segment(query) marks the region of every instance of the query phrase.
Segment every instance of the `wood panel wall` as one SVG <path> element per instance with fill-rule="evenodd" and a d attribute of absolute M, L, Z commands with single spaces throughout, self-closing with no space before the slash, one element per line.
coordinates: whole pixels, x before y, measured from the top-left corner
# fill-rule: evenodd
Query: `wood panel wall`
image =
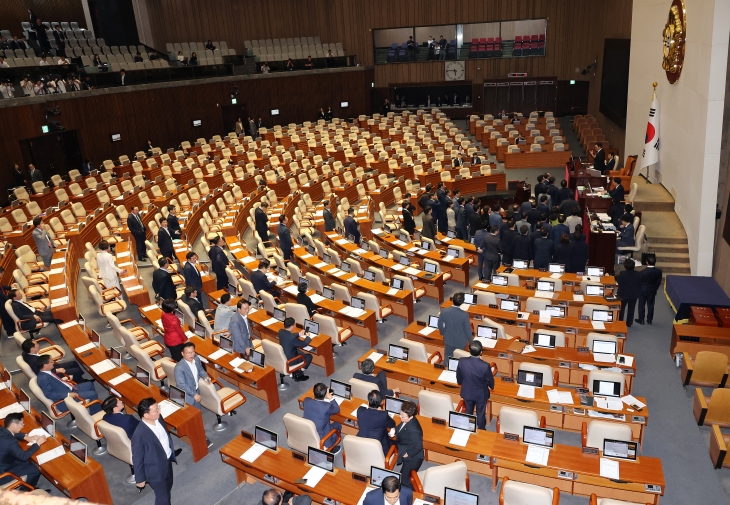
<path fill-rule="evenodd" d="M 22 22 L 30 21 L 27 10 L 31 9 L 42 21 L 55 22 L 78 22 L 80 27 L 87 28 L 81 0 L 0 0 L 0 29 L 8 30 L 14 35 L 22 36 Z"/>
<path fill-rule="evenodd" d="M 370 83 L 372 79 L 372 68 L 355 71 L 285 75 L 233 81 L 194 84 L 178 87 L 165 87 L 135 91 L 131 88 L 120 88 L 107 94 L 102 90 L 73 98 L 42 104 L 32 104 L 0 108 L 0 124 L 13 125 L 0 135 L 0 170 L 9 176 L 14 163 L 23 164 L 18 141 L 41 136 L 41 126 L 45 124 L 44 106 L 57 106 L 63 114 L 58 118 L 67 130 L 76 130 L 82 155 L 89 158 L 97 167 L 104 159 L 115 159 L 124 154 L 131 155 L 145 147 L 147 139 L 163 149 L 177 146 L 184 140 L 192 141 L 200 137 L 209 138 L 216 134 L 224 135 L 231 131 L 233 125 L 224 124 L 220 106 L 230 105 L 230 91 L 233 84 L 239 88 L 238 105 L 246 105 L 248 113 L 254 117 L 262 117 L 267 126 L 310 120 L 315 121 L 320 107 L 332 106 L 335 114 L 343 118 L 368 113 L 370 108 Z M 10 177 L 0 178 L 0 194 L 5 194 Z M 121 133 L 121 142 L 111 142 L 110 133 Z M 192 127 L 192 119 L 202 119 L 202 127 Z M 339 107 L 340 101 L 349 101 L 349 107 L 343 111 Z M 278 108 L 281 115 L 273 117 L 269 113 L 271 108 Z"/>

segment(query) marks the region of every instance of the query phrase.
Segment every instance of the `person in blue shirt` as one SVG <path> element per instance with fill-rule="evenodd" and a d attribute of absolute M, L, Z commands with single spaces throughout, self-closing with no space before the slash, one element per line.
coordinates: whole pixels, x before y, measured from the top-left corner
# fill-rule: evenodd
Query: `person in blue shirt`
<path fill-rule="evenodd" d="M 102 402 L 102 409 L 105 413 L 102 419 L 104 421 L 115 426 L 122 428 L 130 439 L 130 441 L 140 421 L 133 416 L 125 413 L 125 405 L 121 399 L 114 395 L 111 395 Z"/>
<path fill-rule="evenodd" d="M 338 454 L 341 450 L 340 446 L 332 447 L 341 433 L 342 427 L 340 423 L 330 421 L 330 417 L 340 412 L 339 404 L 333 400 L 333 393 L 324 383 L 317 383 L 313 389 L 314 398 L 305 398 L 303 404 L 303 417 L 313 422 L 320 438 L 327 437 L 323 445 L 331 454 Z M 333 431 L 337 432 L 328 436 Z"/>

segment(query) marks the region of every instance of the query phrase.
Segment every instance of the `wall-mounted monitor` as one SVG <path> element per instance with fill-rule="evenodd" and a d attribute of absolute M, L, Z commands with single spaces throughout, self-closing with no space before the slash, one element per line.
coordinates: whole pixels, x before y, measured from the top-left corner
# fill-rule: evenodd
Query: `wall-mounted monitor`
<path fill-rule="evenodd" d="M 349 105 L 349 103 L 345 101 L 340 103 L 340 107 L 345 108 L 347 108 Z"/>
<path fill-rule="evenodd" d="M 202 120 L 198 119 L 194 119 L 193 121 L 192 119 L 192 126 L 194 127 L 198 127 L 202 126 Z"/>
<path fill-rule="evenodd" d="M 114 133 L 110 135 L 112 143 L 113 142 L 120 141 L 121 139 L 121 134 L 119 133 Z"/>
<path fill-rule="evenodd" d="M 279 115 L 279 109 L 272 109 L 271 111 L 271 115 L 273 116 L 275 115 Z"/>

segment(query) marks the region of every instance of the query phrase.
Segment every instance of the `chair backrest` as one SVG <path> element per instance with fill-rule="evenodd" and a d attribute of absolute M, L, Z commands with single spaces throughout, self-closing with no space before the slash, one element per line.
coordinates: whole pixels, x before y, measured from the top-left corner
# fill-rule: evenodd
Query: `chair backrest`
<path fill-rule="evenodd" d="M 169 385 L 177 387 L 177 383 L 176 383 L 174 370 L 175 370 L 176 363 L 170 360 L 161 360 L 160 363 L 163 370 L 166 376 L 167 376 L 168 384 Z"/>
<path fill-rule="evenodd" d="M 529 362 L 521 362 L 519 365 L 518 370 L 524 370 L 530 372 L 542 373 L 542 383 L 543 387 L 550 386 L 557 386 L 557 384 L 554 384 L 554 378 L 553 371 L 552 367 L 548 365 Z"/>
<path fill-rule="evenodd" d="M 132 465 L 132 454 L 131 441 L 123 428 L 113 425 L 102 420 L 98 422 L 97 427 L 106 441 L 106 444 L 109 454 L 128 464 Z"/>
<path fill-rule="evenodd" d="M 54 419 L 59 419 L 59 417 L 54 414 L 54 411 L 51 406 L 54 402 L 47 398 L 37 383 L 37 379 L 38 378 L 34 377 L 29 380 L 29 388 L 32 394 L 42 402 L 46 408 L 47 413 Z"/>
<path fill-rule="evenodd" d="M 218 415 L 224 415 L 221 399 L 213 383 L 209 383 L 205 381 L 199 381 L 198 385 L 199 387 L 199 392 L 201 396 L 201 404 L 207 409 Z"/>
<path fill-rule="evenodd" d="M 16 363 L 28 380 L 36 377 L 36 375 L 31 368 L 25 361 L 21 355 L 16 357 Z M 20 336 L 21 341 L 25 341 L 25 337 L 19 332 L 15 332 L 14 337 L 17 341 L 16 335 Z M 363 398 L 366 399 L 367 397 Z"/>
<path fill-rule="evenodd" d="M 521 438 L 523 435 L 523 429 L 525 426 L 532 427 L 539 427 L 539 420 L 537 412 L 519 408 L 504 406 L 500 408 L 499 417 L 499 433 L 510 433 L 519 435 Z"/>
<path fill-rule="evenodd" d="M 196 318 L 189 306 L 180 299 L 178 298 L 177 303 L 184 317 L 184 321 L 189 327 L 194 328 L 195 324 Z"/>
<path fill-rule="evenodd" d="M 586 338 L 586 345 L 592 352 L 594 340 L 599 340 L 616 342 L 618 347 L 618 338 L 616 335 L 610 334 L 593 332 L 589 332 Z"/>
<path fill-rule="evenodd" d="M 409 348 L 409 358 L 415 361 L 424 362 L 428 362 L 428 354 L 425 347 L 423 343 L 403 338 L 399 340 L 398 345 Z"/>
<path fill-rule="evenodd" d="M 554 505 L 554 494 L 557 490 L 557 488 L 552 489 L 540 486 L 510 480 L 506 480 L 503 484 L 500 494 L 500 505 Z"/>
<path fill-rule="evenodd" d="M 596 448 L 603 451 L 604 441 L 606 439 L 623 441 L 632 442 L 632 430 L 630 425 L 626 424 L 607 421 L 593 420 L 588 423 L 587 430 L 587 435 L 584 446 Z"/>
<path fill-rule="evenodd" d="M 266 356 L 266 363 L 274 368 L 278 373 L 286 375 L 287 373 L 287 369 L 286 364 L 287 360 L 282 347 L 278 343 L 265 339 L 262 342 L 263 351 Z"/>
<path fill-rule="evenodd" d="M 355 378 L 351 378 L 348 383 L 352 386 L 351 391 L 353 397 L 356 398 L 367 401 L 367 397 L 369 393 L 378 388 L 375 384 Z"/>
<path fill-rule="evenodd" d="M 308 452 L 308 447 L 312 447 L 319 448 L 320 444 L 320 439 L 315 425 L 312 421 L 287 412 L 283 418 L 287 434 L 287 445 L 293 450 L 305 454 Z M 267 342 L 265 339 L 263 342 Z"/>
<path fill-rule="evenodd" d="M 363 475 L 368 475 L 372 466 L 383 467 L 385 458 L 382 446 L 379 440 L 351 435 L 345 435 L 342 440 L 343 444 L 344 452 L 345 469 L 350 472 L 354 472 Z"/>
<path fill-rule="evenodd" d="M 82 404 L 77 402 L 72 398 L 67 397 L 63 400 L 69 411 L 74 417 L 78 428 L 85 434 L 94 440 L 98 440 L 102 437 L 96 436 L 95 422 L 86 407 Z"/>
<path fill-rule="evenodd" d="M 427 390 L 420 390 L 418 394 L 419 415 L 424 417 L 448 420 L 449 412 L 455 410 L 451 397 L 445 393 L 440 393 Z"/>
<path fill-rule="evenodd" d="M 545 310 L 546 307 L 552 304 L 552 300 L 542 298 L 531 297 L 527 298 L 525 307 L 527 312 L 531 313 L 535 310 Z"/>
<path fill-rule="evenodd" d="M 607 305 L 597 304 L 584 304 L 581 309 L 581 316 L 587 316 L 591 318 L 594 310 L 609 310 L 609 307 Z"/>
<path fill-rule="evenodd" d="M 439 496 L 443 501 L 446 487 L 462 491 L 466 491 L 467 468 L 465 461 L 457 461 L 447 464 L 433 466 L 425 470 L 422 480 L 423 490 L 424 494 Z"/>
<path fill-rule="evenodd" d="M 693 382 L 703 382 L 716 385 L 720 383 L 724 375 L 728 373 L 727 369 L 728 357 L 723 353 L 708 351 L 698 351 L 694 359 L 693 370 L 691 378 Z"/>
<path fill-rule="evenodd" d="M 498 339 L 503 339 L 507 338 L 507 334 L 506 334 L 504 326 L 488 318 L 484 317 L 482 321 L 482 325 L 492 327 L 497 329 L 497 335 Z"/>

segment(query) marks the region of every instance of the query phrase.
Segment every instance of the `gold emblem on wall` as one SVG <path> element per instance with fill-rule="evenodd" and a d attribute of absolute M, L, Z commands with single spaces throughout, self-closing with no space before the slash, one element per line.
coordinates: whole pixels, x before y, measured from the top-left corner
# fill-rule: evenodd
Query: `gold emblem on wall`
<path fill-rule="evenodd" d="M 663 32 L 663 58 L 662 67 L 666 72 L 667 78 L 670 84 L 676 83 L 680 76 L 683 65 L 685 53 L 686 29 L 686 13 L 683 0 L 673 0 L 672 4 L 669 11 L 668 19 Z"/>

